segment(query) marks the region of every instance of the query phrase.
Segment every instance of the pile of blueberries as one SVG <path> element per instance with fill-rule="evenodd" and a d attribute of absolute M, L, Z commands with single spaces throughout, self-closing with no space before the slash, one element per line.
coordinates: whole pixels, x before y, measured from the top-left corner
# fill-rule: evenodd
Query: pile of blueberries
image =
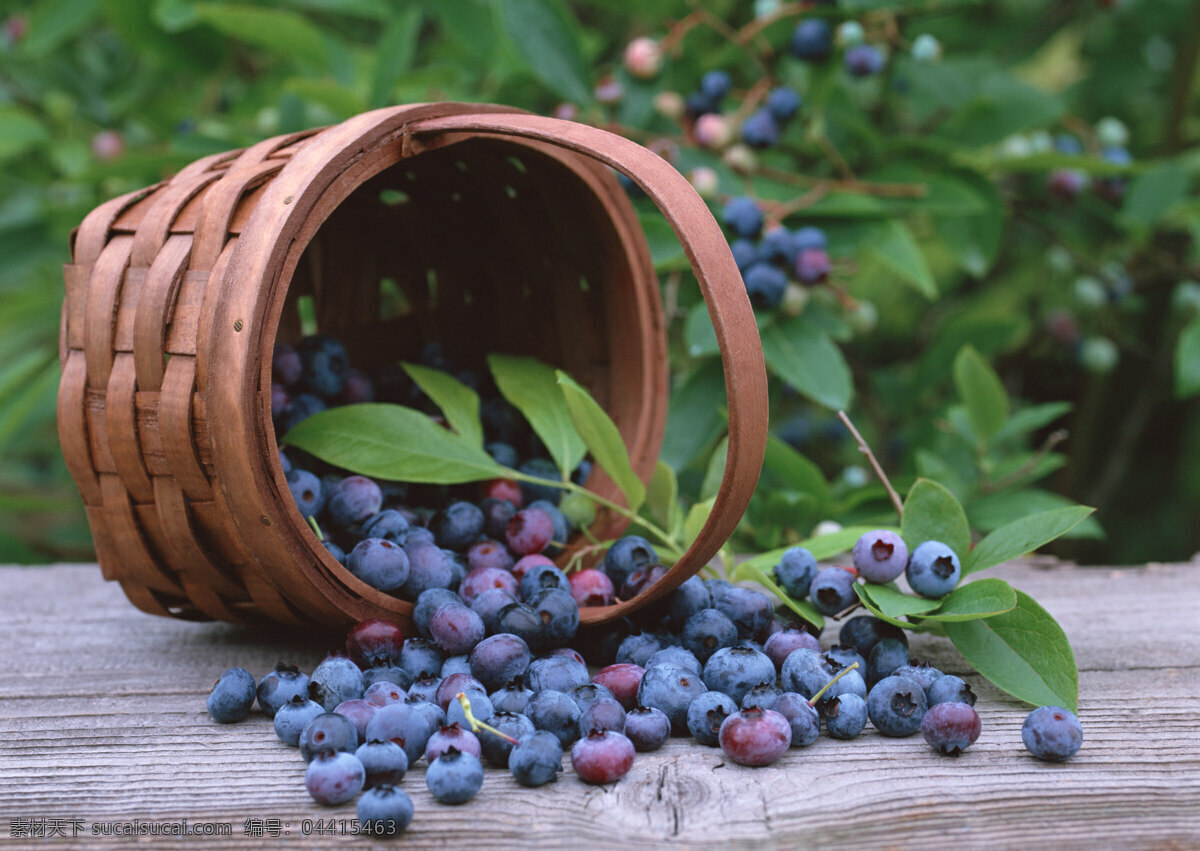
<path fill-rule="evenodd" d="M 781 618 L 770 595 L 721 580 L 692 577 L 665 598 L 589 636 L 576 635 L 579 614 L 538 613 L 528 624 L 503 622 L 501 612 L 513 610 L 509 591 L 430 588 L 418 595 L 413 615 L 416 636 L 385 620 L 362 621 L 349 631 L 345 653 L 330 654 L 309 676 L 283 663 L 257 683 L 246 669 L 230 669 L 215 685 L 206 705 L 213 719 L 224 724 L 246 718 L 256 700 L 284 744 L 299 748 L 307 764 L 305 786 L 316 802 L 333 806 L 356 799 L 361 829 L 382 837 L 405 830 L 413 815 L 412 799 L 397 785 L 418 759 L 426 759 L 425 783 L 433 799 L 449 805 L 470 801 L 484 783 L 484 765 L 507 769 L 520 785 L 536 787 L 557 779 L 565 749 L 580 781 L 599 784 L 615 782 L 629 772 L 636 753 L 657 750 L 671 735 L 690 736 L 744 766 L 775 763 L 789 748 L 813 745 L 823 726 L 831 739 L 855 739 L 869 722 L 884 736 L 922 735 L 940 753 L 957 756 L 977 739 L 981 729 L 973 692 L 963 680 L 910 657 L 904 631 L 868 615 L 853 616 L 841 625 L 837 644 L 824 650 L 813 629 Z M 778 584 L 829 612 L 845 602 L 843 577 L 882 580 L 900 566 L 921 593 L 937 594 L 957 564 L 941 551 L 910 560 L 898 538 L 881 531 L 863 536 L 854 550 L 854 568 L 819 567 L 809 551 L 797 547 L 785 552 L 774 572 Z M 1028 749 L 1041 759 L 1064 760 L 1078 749 L 1083 736 L 1076 716 L 1061 707 L 1043 707 L 1030 714 L 1021 733 Z M 662 575 L 652 545 L 634 535 L 614 543 L 599 570 L 616 585 L 640 571 L 648 574 L 647 584 Z M 547 582 L 573 604 L 557 568 L 527 573 L 519 584 Z M 588 656 L 562 646 L 576 637 Z"/>

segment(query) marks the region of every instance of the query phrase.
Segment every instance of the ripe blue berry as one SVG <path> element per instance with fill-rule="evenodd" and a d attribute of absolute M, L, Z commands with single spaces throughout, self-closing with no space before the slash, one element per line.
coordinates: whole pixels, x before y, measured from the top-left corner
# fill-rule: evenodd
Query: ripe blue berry
<path fill-rule="evenodd" d="M 713 70 L 703 75 L 700 82 L 700 92 L 706 97 L 714 101 L 718 101 L 729 93 L 732 83 L 730 75 L 722 70 Z"/>
<path fill-rule="evenodd" d="M 430 631 L 431 637 L 445 655 L 455 655 L 468 653 L 483 639 L 486 633 L 483 622 L 479 615 L 460 602 L 442 604 L 430 618 Z"/>
<path fill-rule="evenodd" d="M 421 638 L 408 638 L 404 643 L 400 653 L 399 666 L 408 673 L 414 682 L 430 676 L 439 676 L 445 658 L 443 653 L 432 641 Z"/>
<path fill-rule="evenodd" d="M 615 587 L 620 588 L 634 571 L 658 564 L 658 555 L 649 542 L 640 536 L 630 535 L 617 540 L 606 553 L 603 565 L 604 571 L 612 581 Z"/>
<path fill-rule="evenodd" d="M 286 475 L 287 484 L 295 502 L 301 514 L 305 518 L 318 515 L 323 507 L 325 499 L 320 479 L 309 471 L 293 467 Z"/>
<path fill-rule="evenodd" d="M 910 659 L 907 664 L 899 666 L 893 670 L 892 675 L 906 677 L 918 683 L 927 693 L 934 683 L 945 675 L 927 660 Z"/>
<path fill-rule="evenodd" d="M 504 712 L 524 714 L 530 701 L 534 696 L 534 692 L 524 686 L 523 678 L 520 677 L 489 695 L 489 699 L 497 715 Z"/>
<path fill-rule="evenodd" d="M 712 747 L 718 746 L 718 738 L 721 727 L 726 718 L 738 711 L 738 705 L 731 697 L 719 691 L 709 691 L 700 694 L 692 701 L 687 710 L 686 721 L 688 730 L 700 744 Z"/>
<path fill-rule="evenodd" d="M 484 639 L 471 650 L 469 658 L 471 674 L 490 692 L 495 691 L 511 681 L 525 674 L 532 660 L 530 650 L 526 642 L 519 637 L 508 633 L 500 633 Z"/>
<path fill-rule="evenodd" d="M 774 684 L 776 677 L 775 664 L 763 653 L 745 646 L 719 649 L 706 662 L 703 671 L 703 683 L 711 690 L 717 690 L 729 696 L 736 706 L 752 687 L 761 683 Z"/>
<path fill-rule="evenodd" d="M 743 142 L 748 146 L 755 149 L 764 149 L 772 147 L 778 143 L 780 134 L 780 128 L 777 120 L 768 109 L 759 109 L 746 118 L 740 128 L 740 135 Z"/>
<path fill-rule="evenodd" d="M 346 557 L 346 566 L 349 571 L 368 585 L 388 593 L 398 591 L 408 579 L 410 570 L 408 556 L 402 547 L 388 540 L 380 538 L 366 538 L 359 541 Z"/>
<path fill-rule="evenodd" d="M 411 822 L 413 815 L 413 806 L 410 796 L 404 791 L 388 784 L 381 784 L 367 790 L 359 799 L 356 805 L 356 815 L 363 831 L 376 838 L 391 838 L 403 832 Z"/>
<path fill-rule="evenodd" d="M 963 703 L 973 706 L 977 698 L 969 685 L 959 677 L 952 675 L 943 675 L 926 688 L 927 700 L 931 706 L 942 703 Z"/>
<path fill-rule="evenodd" d="M 728 201 L 723 209 L 722 220 L 726 227 L 736 235 L 749 239 L 757 238 L 762 228 L 764 219 L 763 214 L 755 200 L 745 196 L 739 196 Z"/>
<path fill-rule="evenodd" d="M 704 666 L 691 651 L 679 646 L 672 645 L 657 651 L 647 659 L 645 669 L 660 664 L 668 663 L 677 665 L 690 671 L 699 676 L 703 675 Z"/>
<path fill-rule="evenodd" d="M 900 641 L 907 646 L 907 639 L 902 629 L 869 615 L 860 615 L 849 619 L 842 626 L 839 633 L 839 645 L 852 648 L 864 659 L 868 659 L 875 645 L 883 638 L 892 638 Z"/>
<path fill-rule="evenodd" d="M 884 54 L 876 46 L 869 44 L 860 44 L 847 49 L 844 59 L 846 70 L 851 76 L 860 78 L 877 74 L 883 69 L 885 62 Z"/>
<path fill-rule="evenodd" d="M 779 305 L 787 286 L 787 275 L 776 266 L 761 261 L 752 265 L 744 272 L 743 281 L 752 307 L 761 310 L 770 310 Z"/>
<path fill-rule="evenodd" d="M 1021 734 L 1025 746 L 1034 757 L 1042 760 L 1058 762 L 1069 758 L 1079 750 L 1083 739 L 1082 727 L 1076 715 L 1065 708 L 1053 706 L 1043 706 L 1032 711 L 1023 722 Z"/>
<path fill-rule="evenodd" d="M 868 687 L 872 687 L 879 681 L 886 677 L 891 675 L 900 667 L 909 663 L 909 654 L 907 642 L 891 637 L 878 640 L 868 656 L 866 679 Z"/>
<path fill-rule="evenodd" d="M 907 566 L 909 555 L 905 543 L 896 533 L 885 530 L 876 530 L 863 534 L 855 544 L 852 555 L 854 567 L 866 581 L 881 584 L 891 582 L 902 574 Z"/>
<path fill-rule="evenodd" d="M 560 739 L 549 731 L 536 731 L 519 739 L 519 744 L 512 749 L 509 756 L 508 765 L 510 772 L 519 784 L 530 787 L 537 787 L 556 780 L 561 768 L 563 749 Z"/>
<path fill-rule="evenodd" d="M 552 655 L 534 660 L 529 666 L 526 676 L 526 682 L 535 693 L 548 689 L 564 692 L 568 692 L 575 686 L 590 682 L 590 676 L 586 666 L 574 659 L 566 656 Z"/>
<path fill-rule="evenodd" d="M 356 475 L 344 478 L 334 484 L 327 496 L 326 509 L 335 523 L 343 528 L 348 528 L 360 524 L 379 512 L 382 506 L 382 492 L 377 483 L 365 477 Z"/>
<path fill-rule="evenodd" d="M 818 639 L 805 630 L 790 627 L 782 631 L 770 635 L 765 642 L 763 652 L 774 662 L 777 672 L 781 669 L 787 657 L 797 649 L 808 649 L 820 652 L 820 644 Z"/>
<path fill-rule="evenodd" d="M 406 517 L 400 512 L 394 509 L 384 509 L 362 523 L 361 532 L 363 538 L 382 538 L 402 546 L 410 527 L 410 525 Z"/>
<path fill-rule="evenodd" d="M 564 747 L 572 743 L 579 735 L 578 722 L 582 713 L 574 700 L 566 693 L 553 689 L 545 689 L 538 692 L 526 707 L 525 713 L 533 722 L 536 729 L 553 733 Z"/>
<path fill-rule="evenodd" d="M 792 34 L 789 44 L 790 51 L 798 58 L 812 62 L 825 62 L 833 53 L 833 32 L 829 23 L 821 18 L 807 18 L 798 24 Z"/>
<path fill-rule="evenodd" d="M 810 248 L 797 251 L 794 260 L 794 270 L 798 281 L 807 284 L 815 284 L 827 280 L 833 266 L 826 249 Z"/>
<path fill-rule="evenodd" d="M 794 89 L 787 87 L 776 87 L 769 92 L 766 99 L 766 107 L 775 120 L 782 124 L 791 120 L 796 114 L 802 103 L 802 98 Z"/>
<path fill-rule="evenodd" d="M 805 696 L 794 692 L 784 692 L 776 701 L 773 709 L 780 714 L 788 721 L 791 731 L 791 747 L 805 747 L 812 744 L 818 739 L 820 731 L 820 716 L 816 709 Z"/>
<path fill-rule="evenodd" d="M 313 719 L 325 713 L 324 708 L 320 704 L 308 699 L 302 695 L 296 695 L 287 703 L 280 707 L 274 716 L 273 726 L 277 736 L 283 743 L 293 747 L 297 747 L 303 731 Z"/>
<path fill-rule="evenodd" d="M 858 694 L 844 693 L 831 699 L 824 707 L 823 713 L 827 729 L 831 737 L 839 739 L 851 739 L 857 737 L 865 727 L 868 715 L 866 700 Z"/>
<path fill-rule="evenodd" d="M 773 571 L 776 581 L 787 594 L 794 599 L 801 600 L 808 596 L 812 582 L 818 571 L 817 561 L 810 551 L 801 547 L 792 547 L 785 551 Z"/>
<path fill-rule="evenodd" d="M 338 340 L 332 337 L 323 335 L 316 335 L 303 338 L 295 347 L 302 366 L 300 382 L 305 388 L 318 395 L 328 398 L 335 397 L 342 392 L 349 370 L 349 359 L 344 345 Z"/>
<path fill-rule="evenodd" d="M 724 720 L 719 732 L 719 742 L 724 754 L 736 763 L 749 766 L 762 766 L 771 764 L 779 759 L 791 744 L 791 725 L 783 715 L 773 710 L 753 708 L 737 711 Z"/>
<path fill-rule="evenodd" d="M 451 749 L 428 766 L 425 775 L 426 784 L 430 793 L 438 802 L 446 804 L 456 804 L 465 803 L 473 799 L 482 787 L 484 776 L 482 764 L 477 756 Z"/>
<path fill-rule="evenodd" d="M 362 789 L 365 782 L 365 770 L 362 764 L 354 754 L 343 751 L 321 753 L 309 763 L 305 773 L 305 786 L 310 795 L 317 803 L 328 806 L 333 806 L 352 800 Z"/>
<path fill-rule="evenodd" d="M 396 784 L 400 783 L 408 769 L 409 764 L 404 749 L 394 742 L 378 740 L 370 740 L 357 748 L 355 754 L 363 765 L 365 773 L 364 789 L 369 789 L 384 784 Z"/>
<path fill-rule="evenodd" d="M 868 714 L 871 722 L 882 735 L 894 737 L 905 737 L 915 734 L 919 729 L 927 708 L 927 698 L 921 685 L 905 677 L 890 676 L 882 679 L 871 689 L 867 699 Z"/>
<path fill-rule="evenodd" d="M 639 686 L 638 697 L 638 705 L 658 708 L 665 713 L 671 722 L 673 730 L 681 734 L 687 731 L 687 710 L 693 700 L 700 694 L 707 690 L 701 678 L 678 666 L 669 664 L 663 664 L 646 670 Z"/>
<path fill-rule="evenodd" d="M 363 695 L 365 699 L 379 706 L 384 706 L 404 701 L 408 687 L 412 684 L 411 679 L 406 672 L 399 668 L 386 666 L 368 668 L 364 672 L 364 682 L 368 685 Z"/>
<path fill-rule="evenodd" d="M 479 721 L 488 723 L 494 714 L 494 708 L 487 694 L 478 688 L 468 688 L 463 693 L 471 709 L 472 715 Z M 469 726 L 461 702 L 454 698 L 449 704 L 445 714 L 447 724 L 457 723 L 461 726 Z"/>
<path fill-rule="evenodd" d="M 244 668 L 233 668 L 225 671 L 214 685 L 206 703 L 207 710 L 212 718 L 219 723 L 230 723 L 242 720 L 249 715 L 256 696 L 256 684 L 253 676 Z"/>
<path fill-rule="evenodd" d="M 761 259 L 767 259 L 760 257 L 758 247 L 748 239 L 735 239 L 729 246 L 739 270 L 744 274 L 753 265 Z"/>
<path fill-rule="evenodd" d="M 501 607 L 498 611 L 495 618 L 495 631 L 513 634 L 525 641 L 532 651 L 541 647 L 544 639 L 544 626 L 539 614 L 526 604 L 519 602 L 512 602 Z"/>
<path fill-rule="evenodd" d="M 465 729 L 458 722 L 452 722 L 439 728 L 431 735 L 426 744 L 425 755 L 426 763 L 430 764 L 453 748 L 464 753 L 469 753 L 478 757 L 482 755 L 481 743 L 475 734 Z"/>
<path fill-rule="evenodd" d="M 512 712 L 496 712 L 488 723 L 494 728 L 518 741 L 525 736 L 535 733 L 533 722 L 525 715 Z M 484 761 L 497 768 L 507 768 L 510 754 L 515 746 L 510 742 L 485 730 L 479 736 Z"/>
<path fill-rule="evenodd" d="M 615 658 L 617 663 L 631 664 L 645 669 L 650 656 L 669 645 L 668 641 L 658 634 L 650 632 L 642 632 L 626 636 L 620 643 Z M 736 638 L 736 629 L 733 634 Z"/>
<path fill-rule="evenodd" d="M 364 698 L 346 700 L 336 706 L 333 712 L 346 718 L 352 723 L 356 730 L 357 738 L 356 744 L 360 744 L 365 741 L 365 731 L 368 723 L 381 706 Z"/>
<path fill-rule="evenodd" d="M 332 712 L 328 712 L 313 718 L 301 733 L 298 743 L 302 757 L 309 763 L 319 754 L 338 751 L 353 753 L 358 747 L 358 731 L 354 724 L 346 717 Z"/>
<path fill-rule="evenodd" d="M 854 591 L 855 577 L 850 571 L 835 566 L 821 569 L 817 574 L 810 587 L 810 599 L 814 606 L 823 614 L 833 616 L 849 608 L 859 599 Z"/>
<path fill-rule="evenodd" d="M 929 708 L 925 714 L 921 724 L 921 731 L 927 743 L 940 753 L 952 756 L 956 756 L 976 741 L 981 731 L 981 723 L 978 715 L 971 705 L 964 703 L 939 703 Z"/>
<path fill-rule="evenodd" d="M 483 534 L 485 519 L 482 511 L 472 503 L 458 500 L 433 516 L 428 527 L 434 534 L 436 543 L 441 547 L 463 552 Z"/>
<path fill-rule="evenodd" d="M 565 644 L 575 636 L 579 626 L 579 607 L 570 592 L 557 588 L 547 588 L 535 592 L 528 600 L 528 605 L 538 616 L 543 623 L 542 642 L 543 647 L 559 647 Z"/>
<path fill-rule="evenodd" d="M 611 697 L 600 697 L 585 704 L 581 704 L 581 713 L 579 721 L 579 730 L 581 736 L 595 730 L 624 732 L 627 715 L 621 704 Z"/>
<path fill-rule="evenodd" d="M 912 590 L 923 596 L 931 598 L 940 598 L 952 591 L 957 584 L 961 574 L 959 558 L 949 546 L 937 541 L 925 541 L 913 550 L 906 572 L 907 579 Z"/>
<path fill-rule="evenodd" d="M 368 741 L 391 741 L 403 748 L 409 765 L 413 765 L 424 754 L 424 750 L 430 736 L 441 724 L 444 719 L 443 713 L 435 704 L 419 701 L 437 713 L 436 719 L 427 715 L 413 704 L 407 702 L 383 707 L 376 713 L 367 726 L 366 737 Z"/>
<path fill-rule="evenodd" d="M 341 702 L 362 697 L 365 690 L 365 684 L 361 670 L 346 656 L 337 655 L 327 657 L 314 671 L 311 678 L 310 691 L 311 697 L 330 712 Z"/>

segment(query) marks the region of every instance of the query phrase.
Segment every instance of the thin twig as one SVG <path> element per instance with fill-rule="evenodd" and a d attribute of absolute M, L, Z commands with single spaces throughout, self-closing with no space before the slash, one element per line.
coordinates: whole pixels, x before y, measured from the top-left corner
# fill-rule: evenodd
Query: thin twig
<path fill-rule="evenodd" d="M 1031 458 L 1023 465 L 995 482 L 985 482 L 980 487 L 980 491 L 985 493 L 997 491 L 1020 480 L 1034 470 L 1039 462 L 1047 456 L 1052 449 L 1067 438 L 1069 433 L 1066 429 L 1060 429 L 1051 433 Z"/>
<path fill-rule="evenodd" d="M 903 518 L 903 503 L 869 446 L 850 420 L 844 411 L 838 410 L 838 417 L 852 434 L 858 445 L 859 449 L 868 459 L 874 471 L 884 486 L 892 501 L 899 518 Z"/>

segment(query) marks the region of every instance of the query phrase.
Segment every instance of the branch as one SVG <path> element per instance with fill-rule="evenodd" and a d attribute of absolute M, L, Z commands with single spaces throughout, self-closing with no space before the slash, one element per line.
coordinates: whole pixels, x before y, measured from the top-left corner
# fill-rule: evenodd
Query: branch
<path fill-rule="evenodd" d="M 874 471 L 884 486 L 892 501 L 898 516 L 902 521 L 903 513 L 903 503 L 869 446 L 850 420 L 844 411 L 838 410 L 838 417 L 852 434 L 858 445 L 859 451 L 866 455 Z"/>

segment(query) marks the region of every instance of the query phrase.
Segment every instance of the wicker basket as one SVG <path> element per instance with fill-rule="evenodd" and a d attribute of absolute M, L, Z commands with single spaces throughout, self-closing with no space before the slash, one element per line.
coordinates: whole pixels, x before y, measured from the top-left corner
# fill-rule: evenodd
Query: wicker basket
<path fill-rule="evenodd" d="M 693 264 L 721 343 L 730 418 L 729 459 L 714 510 L 697 540 L 665 579 L 631 602 L 583 611 L 584 622 L 602 622 L 658 598 L 701 568 L 733 530 L 753 491 L 763 457 L 767 420 L 766 380 L 757 330 L 740 277 L 717 223 L 684 178 L 668 163 L 633 142 L 590 127 L 490 106 L 443 103 L 389 108 L 366 113 L 329 128 L 272 138 L 244 150 L 199 159 L 162 184 L 103 203 L 87 216 L 74 235 L 62 318 L 59 429 L 65 460 L 81 492 L 103 576 L 119 582 L 133 604 L 150 613 L 183 618 L 336 625 L 379 615 L 407 622 L 412 605 L 363 584 L 329 556 L 295 508 L 277 457 L 270 412 L 271 354 L 274 342 L 300 336 L 296 297 L 311 296 L 320 330 L 346 339 L 353 362 L 367 366 L 414 355 L 424 341 L 437 338 L 476 350 L 530 354 L 561 366 L 586 384 L 615 419 L 641 478 L 651 476 L 665 423 L 668 375 L 657 282 L 635 213 L 608 167 L 628 173 L 665 212 Z M 402 317 L 380 317 L 380 283 L 385 277 L 399 286 L 412 307 Z M 595 474 L 588 486 L 614 498 L 613 483 Z"/>

